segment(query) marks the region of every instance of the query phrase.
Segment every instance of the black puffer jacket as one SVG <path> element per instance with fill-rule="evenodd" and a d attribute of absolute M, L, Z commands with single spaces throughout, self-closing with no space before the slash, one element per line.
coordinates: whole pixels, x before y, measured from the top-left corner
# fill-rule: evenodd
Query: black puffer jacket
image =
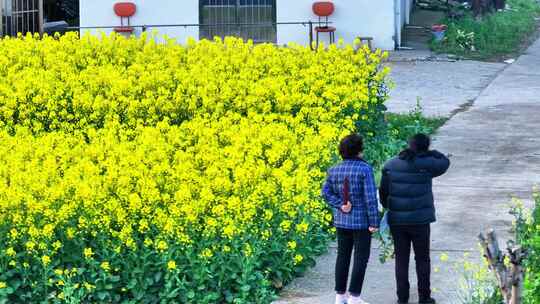
<path fill-rule="evenodd" d="M 417 225 L 433 223 L 436 219 L 433 193 L 432 190 L 432 179 L 442 175 L 447 171 L 450 165 L 449 159 L 441 153 L 437 151 L 431 151 L 424 153 L 416 154 L 408 150 L 406 150 L 397 157 L 387 162 L 383 168 L 380 191 L 381 204 L 389 211 L 389 221 L 390 225 Z"/>

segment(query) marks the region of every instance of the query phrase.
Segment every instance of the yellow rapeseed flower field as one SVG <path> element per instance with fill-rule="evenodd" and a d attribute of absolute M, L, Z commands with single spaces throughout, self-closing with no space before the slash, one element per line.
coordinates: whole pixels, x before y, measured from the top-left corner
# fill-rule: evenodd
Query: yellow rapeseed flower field
<path fill-rule="evenodd" d="M 0 41 L 0 244 L 0 302 L 23 303 L 268 303 L 282 284 L 313 263 L 313 258 L 323 250 L 329 237 L 329 214 L 318 193 L 326 168 L 336 161 L 336 143 L 340 137 L 361 127 L 368 128 L 385 100 L 385 70 L 379 66 L 385 54 L 361 49 L 357 52 L 350 46 L 334 46 L 314 52 L 300 45 L 281 48 L 265 44 L 259 45 L 232 38 L 179 45 L 173 42 L 155 43 L 153 37 L 125 38 L 116 35 L 96 37 L 69 34 L 61 37 L 38 37 L 6 38 Z"/>

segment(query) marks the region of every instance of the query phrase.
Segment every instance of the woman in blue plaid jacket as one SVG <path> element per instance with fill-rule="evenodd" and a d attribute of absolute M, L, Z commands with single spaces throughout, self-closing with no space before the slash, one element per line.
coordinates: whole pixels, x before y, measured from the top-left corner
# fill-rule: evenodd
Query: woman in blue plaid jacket
<path fill-rule="evenodd" d="M 338 248 L 335 275 L 336 304 L 368 304 L 360 298 L 371 248 L 371 234 L 377 231 L 379 226 L 379 219 L 377 191 L 372 167 L 362 159 L 363 153 L 363 140 L 361 136 L 354 134 L 346 137 L 341 141 L 339 148 L 343 161 L 330 169 L 322 190 L 322 194 L 325 200 L 333 208 L 334 224 L 337 231 Z M 350 296 L 346 295 L 349 270 L 353 248 L 354 248 L 354 264 L 348 291 Z"/>

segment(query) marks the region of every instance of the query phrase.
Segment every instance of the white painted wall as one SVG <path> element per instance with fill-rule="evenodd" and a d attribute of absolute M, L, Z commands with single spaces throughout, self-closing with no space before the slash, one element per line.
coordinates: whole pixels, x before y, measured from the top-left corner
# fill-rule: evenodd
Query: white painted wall
<path fill-rule="evenodd" d="M 347 43 L 352 43 L 357 36 L 369 36 L 374 38 L 374 46 L 386 50 L 393 50 L 395 45 L 394 38 L 396 33 L 395 6 L 393 0 L 333 0 L 336 7 L 335 14 L 329 18 L 337 29 L 336 38 L 342 38 Z M 199 0 L 132 0 L 138 7 L 136 15 L 131 19 L 131 23 L 136 25 L 153 24 L 180 24 L 199 23 Z M 80 0 L 80 18 L 82 27 L 120 25 L 120 18 L 114 14 L 113 5 L 119 0 Z M 312 5 L 315 0 L 277 0 L 277 22 L 317 21 L 317 17 L 312 12 Z M 278 44 L 285 44 L 291 42 L 307 45 L 309 41 L 308 28 L 301 25 L 278 25 Z M 160 28 L 159 32 L 178 39 L 179 42 L 183 42 L 189 37 L 199 38 L 199 28 Z M 408 5 L 412 0 L 396 0 L 400 2 L 400 10 L 409 10 Z M 404 24 L 408 18 L 408 14 L 402 14 L 401 23 Z M 328 34 L 322 33 L 322 41 L 328 41 Z M 136 33 L 141 33 L 139 28 Z M 104 30 L 109 33 L 112 30 Z"/>
<path fill-rule="evenodd" d="M 395 33 L 394 16 L 394 6 L 392 0 L 333 0 L 337 11 L 329 18 L 337 29 L 336 36 L 337 39 L 341 38 L 348 43 L 352 43 L 357 36 L 367 36 L 374 37 L 374 46 L 382 49 L 389 50 L 394 49 L 394 42 L 393 37 Z M 312 5 L 315 0 L 277 0 L 277 22 L 316 20 L 318 19 L 312 12 Z M 290 42 L 295 42 L 303 44 L 308 44 L 308 29 L 301 26 L 293 25 L 280 25 L 278 28 L 278 43 L 283 44 Z M 328 34 L 322 34 L 324 41 L 328 42 Z"/>
<path fill-rule="evenodd" d="M 152 24 L 156 25 L 167 24 L 199 24 L 199 5 L 197 0 L 129 0 L 137 5 L 137 13 L 132 17 L 130 21 L 132 25 L 145 25 Z M 120 18 L 115 15 L 113 8 L 114 3 L 123 1 L 107 0 L 80 0 L 80 27 L 105 26 L 113 26 L 120 25 Z M 167 35 L 172 38 L 176 38 L 181 43 L 185 42 L 187 38 L 191 37 L 198 38 L 199 32 L 197 27 L 182 28 L 174 27 L 169 28 L 158 28 L 160 34 Z M 107 33 L 111 32 L 111 29 L 102 31 Z M 137 29 L 136 34 L 140 34 L 141 30 Z M 152 32 L 152 27 L 147 30 Z M 97 32 L 95 29 L 89 32 Z"/>

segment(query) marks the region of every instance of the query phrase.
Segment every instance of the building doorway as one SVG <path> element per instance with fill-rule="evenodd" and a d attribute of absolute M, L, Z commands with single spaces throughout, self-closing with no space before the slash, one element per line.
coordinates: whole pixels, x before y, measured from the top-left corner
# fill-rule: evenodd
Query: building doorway
<path fill-rule="evenodd" d="M 201 39 L 212 39 L 215 37 L 237 36 L 246 40 L 251 38 L 255 43 L 268 42 L 275 43 L 277 39 L 276 18 L 276 0 L 199 0 L 200 25 L 201 23 L 200 36 Z"/>
<path fill-rule="evenodd" d="M 55 22 L 64 21 L 70 26 L 79 26 L 79 0 L 44 0 L 44 22 Z"/>

